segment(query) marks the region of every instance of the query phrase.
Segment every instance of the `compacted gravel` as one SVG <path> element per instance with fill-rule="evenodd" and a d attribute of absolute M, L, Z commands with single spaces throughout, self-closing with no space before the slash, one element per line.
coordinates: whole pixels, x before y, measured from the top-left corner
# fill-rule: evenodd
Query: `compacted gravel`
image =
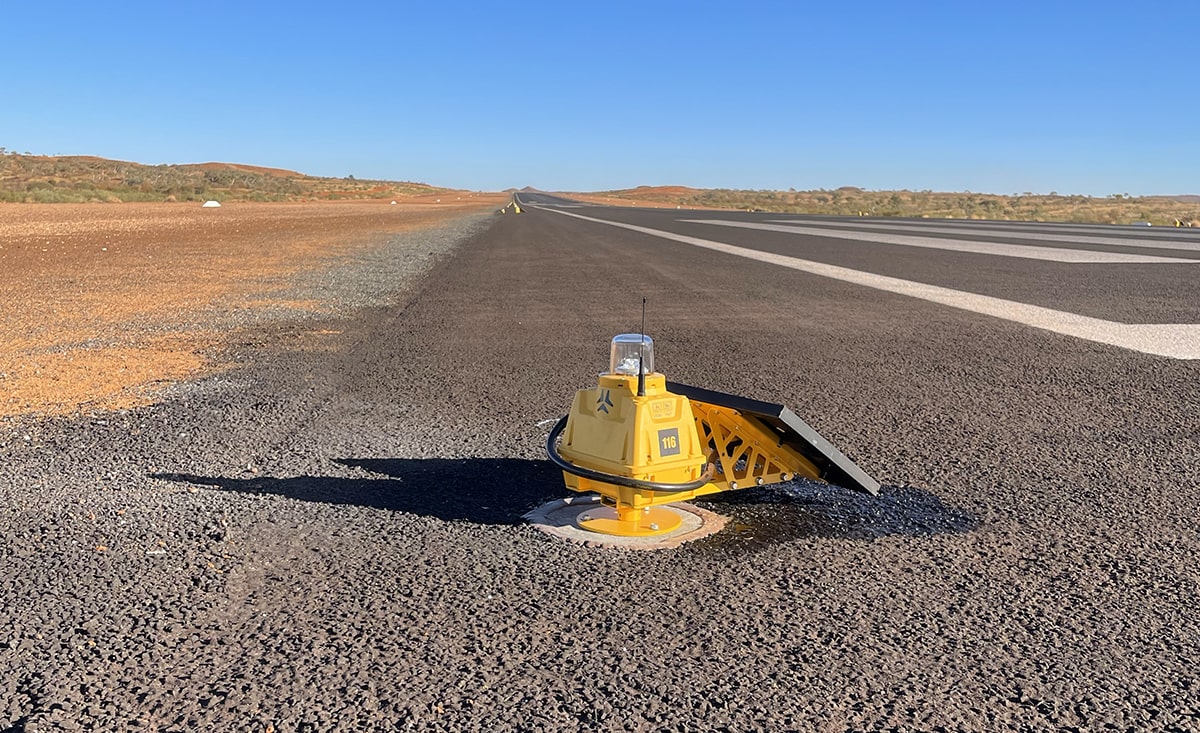
<path fill-rule="evenodd" d="M 1200 573 L 1197 569 L 1197 367 L 1063 339 L 753 263 L 732 267 L 716 253 L 687 251 L 533 211 L 393 239 L 375 255 L 294 286 L 327 292 L 347 306 L 322 320 L 265 323 L 228 348 L 237 368 L 172 390 L 160 404 L 124 411 L 0 422 L 0 730 L 831 730 L 1200 730 Z M 521 523 L 521 513 L 566 491 L 541 452 L 547 426 L 606 363 L 608 337 L 635 328 L 641 294 L 649 294 L 658 365 L 671 379 L 786 403 L 885 484 L 878 500 L 824 485 L 796 484 L 728 495 L 704 505 L 732 518 L 724 532 L 674 550 L 652 553 L 593 549 L 556 541 Z M 396 266 L 419 251 L 422 265 Z"/>

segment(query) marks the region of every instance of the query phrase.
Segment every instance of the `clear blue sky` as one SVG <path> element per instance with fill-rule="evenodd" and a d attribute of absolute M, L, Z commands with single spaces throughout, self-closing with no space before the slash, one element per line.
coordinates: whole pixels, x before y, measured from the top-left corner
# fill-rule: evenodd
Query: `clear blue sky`
<path fill-rule="evenodd" d="M 0 147 L 43 154 L 88 154 L 147 163 L 226 161 L 282 167 L 317 175 L 408 180 L 479 190 L 530 185 L 548 190 L 595 190 L 666 183 L 704 187 L 798 189 L 839 187 L 1105 194 L 1200 193 L 1200 0 L 1169 2 L 730 2 L 254 2 L 7 2 L 0 14 L 5 64 Z"/>

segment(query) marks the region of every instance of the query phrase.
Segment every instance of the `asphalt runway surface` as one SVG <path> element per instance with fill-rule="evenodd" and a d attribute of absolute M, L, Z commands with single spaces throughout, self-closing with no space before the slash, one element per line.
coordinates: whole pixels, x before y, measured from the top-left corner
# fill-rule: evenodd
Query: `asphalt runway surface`
<path fill-rule="evenodd" d="M 1195 512 L 1200 499 L 1200 366 L 1196 360 L 1164 357 L 569 215 L 574 214 L 1123 324 L 1196 324 L 1198 263 L 1074 264 L 683 221 L 798 222 L 805 226 L 913 235 L 883 223 L 726 212 L 607 209 L 522 193 L 533 208 L 443 242 L 444 254 L 395 298 L 326 324 L 265 327 L 235 346 L 241 368 L 175 391 L 163 404 L 125 412 L 49 421 L 7 421 L 0 432 L 3 634 L 0 638 L 0 730 L 21 730 L 932 730 L 1200 730 L 1200 541 Z M 787 405 L 884 485 L 879 498 L 808 482 L 736 492 L 703 503 L 731 520 L 720 534 L 668 551 L 638 554 L 559 543 L 520 522 L 523 512 L 566 491 L 541 450 L 550 424 L 606 365 L 609 338 L 638 329 L 643 295 L 658 369 L 673 380 Z M 1192 250 L 1122 245 L 1188 240 L 1188 234 L 953 223 L 980 231 L 973 240 L 1190 258 Z M 1112 245 L 1030 239 L 1036 233 L 1113 238 Z M 920 235 L 960 240 L 973 235 L 925 230 Z"/>

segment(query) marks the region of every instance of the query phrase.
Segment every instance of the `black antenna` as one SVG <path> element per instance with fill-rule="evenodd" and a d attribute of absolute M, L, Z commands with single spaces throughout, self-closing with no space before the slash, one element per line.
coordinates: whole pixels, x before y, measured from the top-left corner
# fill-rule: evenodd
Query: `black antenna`
<path fill-rule="evenodd" d="M 642 317 L 639 347 L 639 362 L 638 383 L 637 396 L 641 397 L 645 396 L 644 350 L 645 336 L 645 321 L 646 297 L 642 297 Z"/>

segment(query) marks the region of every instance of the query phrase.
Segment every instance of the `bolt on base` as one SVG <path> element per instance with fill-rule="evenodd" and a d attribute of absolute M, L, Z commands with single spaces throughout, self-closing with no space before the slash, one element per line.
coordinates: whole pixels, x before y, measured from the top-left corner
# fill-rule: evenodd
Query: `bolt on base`
<path fill-rule="evenodd" d="M 621 506 L 617 508 L 600 506 L 580 514 L 576 519 L 576 526 L 582 529 L 609 535 L 632 537 L 663 535 L 674 531 L 682 525 L 683 520 L 679 513 L 668 506 L 649 506 L 637 509 Z"/>

